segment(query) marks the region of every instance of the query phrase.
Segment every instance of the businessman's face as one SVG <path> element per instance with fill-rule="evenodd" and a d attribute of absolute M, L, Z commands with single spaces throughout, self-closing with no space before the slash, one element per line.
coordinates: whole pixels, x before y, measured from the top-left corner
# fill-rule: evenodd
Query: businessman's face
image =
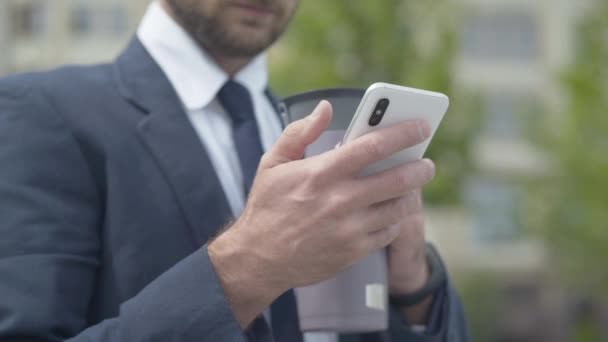
<path fill-rule="evenodd" d="M 232 57 L 253 57 L 274 43 L 286 28 L 300 0 L 165 0 L 174 15 L 199 44 L 216 53 Z"/>

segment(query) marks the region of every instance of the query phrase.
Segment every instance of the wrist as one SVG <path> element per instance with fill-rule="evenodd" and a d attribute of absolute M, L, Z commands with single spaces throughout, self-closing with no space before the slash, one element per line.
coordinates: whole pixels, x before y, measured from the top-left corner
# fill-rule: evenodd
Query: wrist
<path fill-rule="evenodd" d="M 389 293 L 395 295 L 401 295 L 413 293 L 424 287 L 430 278 L 430 272 L 429 265 L 424 255 L 420 258 L 417 258 L 417 260 L 409 266 L 399 265 L 394 265 L 398 270 L 391 273 L 389 283 Z"/>
<path fill-rule="evenodd" d="M 414 306 L 426 300 L 444 286 L 447 280 L 447 274 L 445 270 L 445 267 L 437 251 L 431 244 L 427 244 L 426 249 L 426 254 L 428 277 L 424 286 L 418 290 L 414 292 L 398 294 L 391 292 L 389 300 L 391 304 L 400 307 L 406 308 Z"/>
<path fill-rule="evenodd" d="M 389 283 L 389 292 L 391 305 L 395 306 L 409 324 L 420 325 L 425 325 L 428 314 L 433 302 L 433 293 L 431 292 L 413 301 L 411 305 L 404 306 L 395 304 L 395 298 L 401 299 L 410 296 L 417 296 L 427 285 L 431 277 L 431 266 L 425 252 L 417 253 L 410 265 L 397 265 L 398 271 L 393 274 Z"/>
<path fill-rule="evenodd" d="M 245 328 L 260 314 L 285 290 L 277 281 L 272 278 L 272 272 L 267 265 L 248 249 L 241 236 L 232 227 L 212 241 L 208 246 L 209 257 L 223 289 L 228 302 L 235 316 L 240 323 L 242 328 Z"/>

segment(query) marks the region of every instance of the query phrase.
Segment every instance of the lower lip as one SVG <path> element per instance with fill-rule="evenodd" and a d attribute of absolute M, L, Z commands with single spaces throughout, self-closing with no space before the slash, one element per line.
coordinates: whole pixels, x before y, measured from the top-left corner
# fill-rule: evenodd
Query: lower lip
<path fill-rule="evenodd" d="M 238 9 L 247 13 L 250 15 L 261 16 L 268 16 L 273 14 L 272 11 L 266 9 L 254 7 L 243 5 L 236 4 L 232 6 Z"/>

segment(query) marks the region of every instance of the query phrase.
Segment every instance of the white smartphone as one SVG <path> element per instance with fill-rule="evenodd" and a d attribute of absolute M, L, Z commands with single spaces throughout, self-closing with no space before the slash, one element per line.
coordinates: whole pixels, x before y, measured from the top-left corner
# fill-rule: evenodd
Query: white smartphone
<path fill-rule="evenodd" d="M 344 136 L 341 145 L 345 144 L 361 136 L 374 130 L 390 126 L 405 120 L 416 119 L 424 119 L 430 124 L 432 136 L 422 143 L 396 153 L 384 160 L 370 165 L 363 173 L 364 175 L 378 172 L 384 170 L 422 158 L 449 106 L 449 99 L 445 94 L 384 83 L 375 83 L 369 87 L 364 95 Z"/>

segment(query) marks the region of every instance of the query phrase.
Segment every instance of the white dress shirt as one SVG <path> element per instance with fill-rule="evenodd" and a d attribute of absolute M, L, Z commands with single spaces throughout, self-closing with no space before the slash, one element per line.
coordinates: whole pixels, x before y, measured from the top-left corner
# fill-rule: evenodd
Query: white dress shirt
<path fill-rule="evenodd" d="M 137 34 L 141 42 L 166 75 L 176 92 L 189 118 L 208 153 L 233 213 L 235 217 L 241 214 L 244 206 L 243 179 L 238 156 L 233 142 L 231 120 L 215 97 L 229 77 L 164 10 L 159 3 L 153 2 L 149 7 L 140 25 Z M 251 95 L 263 149 L 267 150 L 276 141 L 282 130 L 276 111 L 265 93 L 268 79 L 265 56 L 260 54 L 234 76 L 234 79 L 246 87 Z"/>
<path fill-rule="evenodd" d="M 217 94 L 229 77 L 197 44 L 183 28 L 169 16 L 158 2 L 152 2 L 147 11 L 138 29 L 137 36 L 169 80 L 181 101 L 184 109 L 208 153 L 234 216 L 239 216 L 244 207 L 245 199 L 243 191 L 243 177 L 237 152 L 233 142 L 231 120 L 217 99 Z M 245 86 L 251 94 L 263 149 L 268 150 L 280 135 L 282 130 L 278 116 L 266 93 L 268 78 L 265 55 L 261 53 L 235 75 L 234 79 Z M 306 334 L 305 338 L 306 342 L 334 342 L 337 337 L 333 334 Z M 269 317 L 268 309 L 265 314 Z"/>

